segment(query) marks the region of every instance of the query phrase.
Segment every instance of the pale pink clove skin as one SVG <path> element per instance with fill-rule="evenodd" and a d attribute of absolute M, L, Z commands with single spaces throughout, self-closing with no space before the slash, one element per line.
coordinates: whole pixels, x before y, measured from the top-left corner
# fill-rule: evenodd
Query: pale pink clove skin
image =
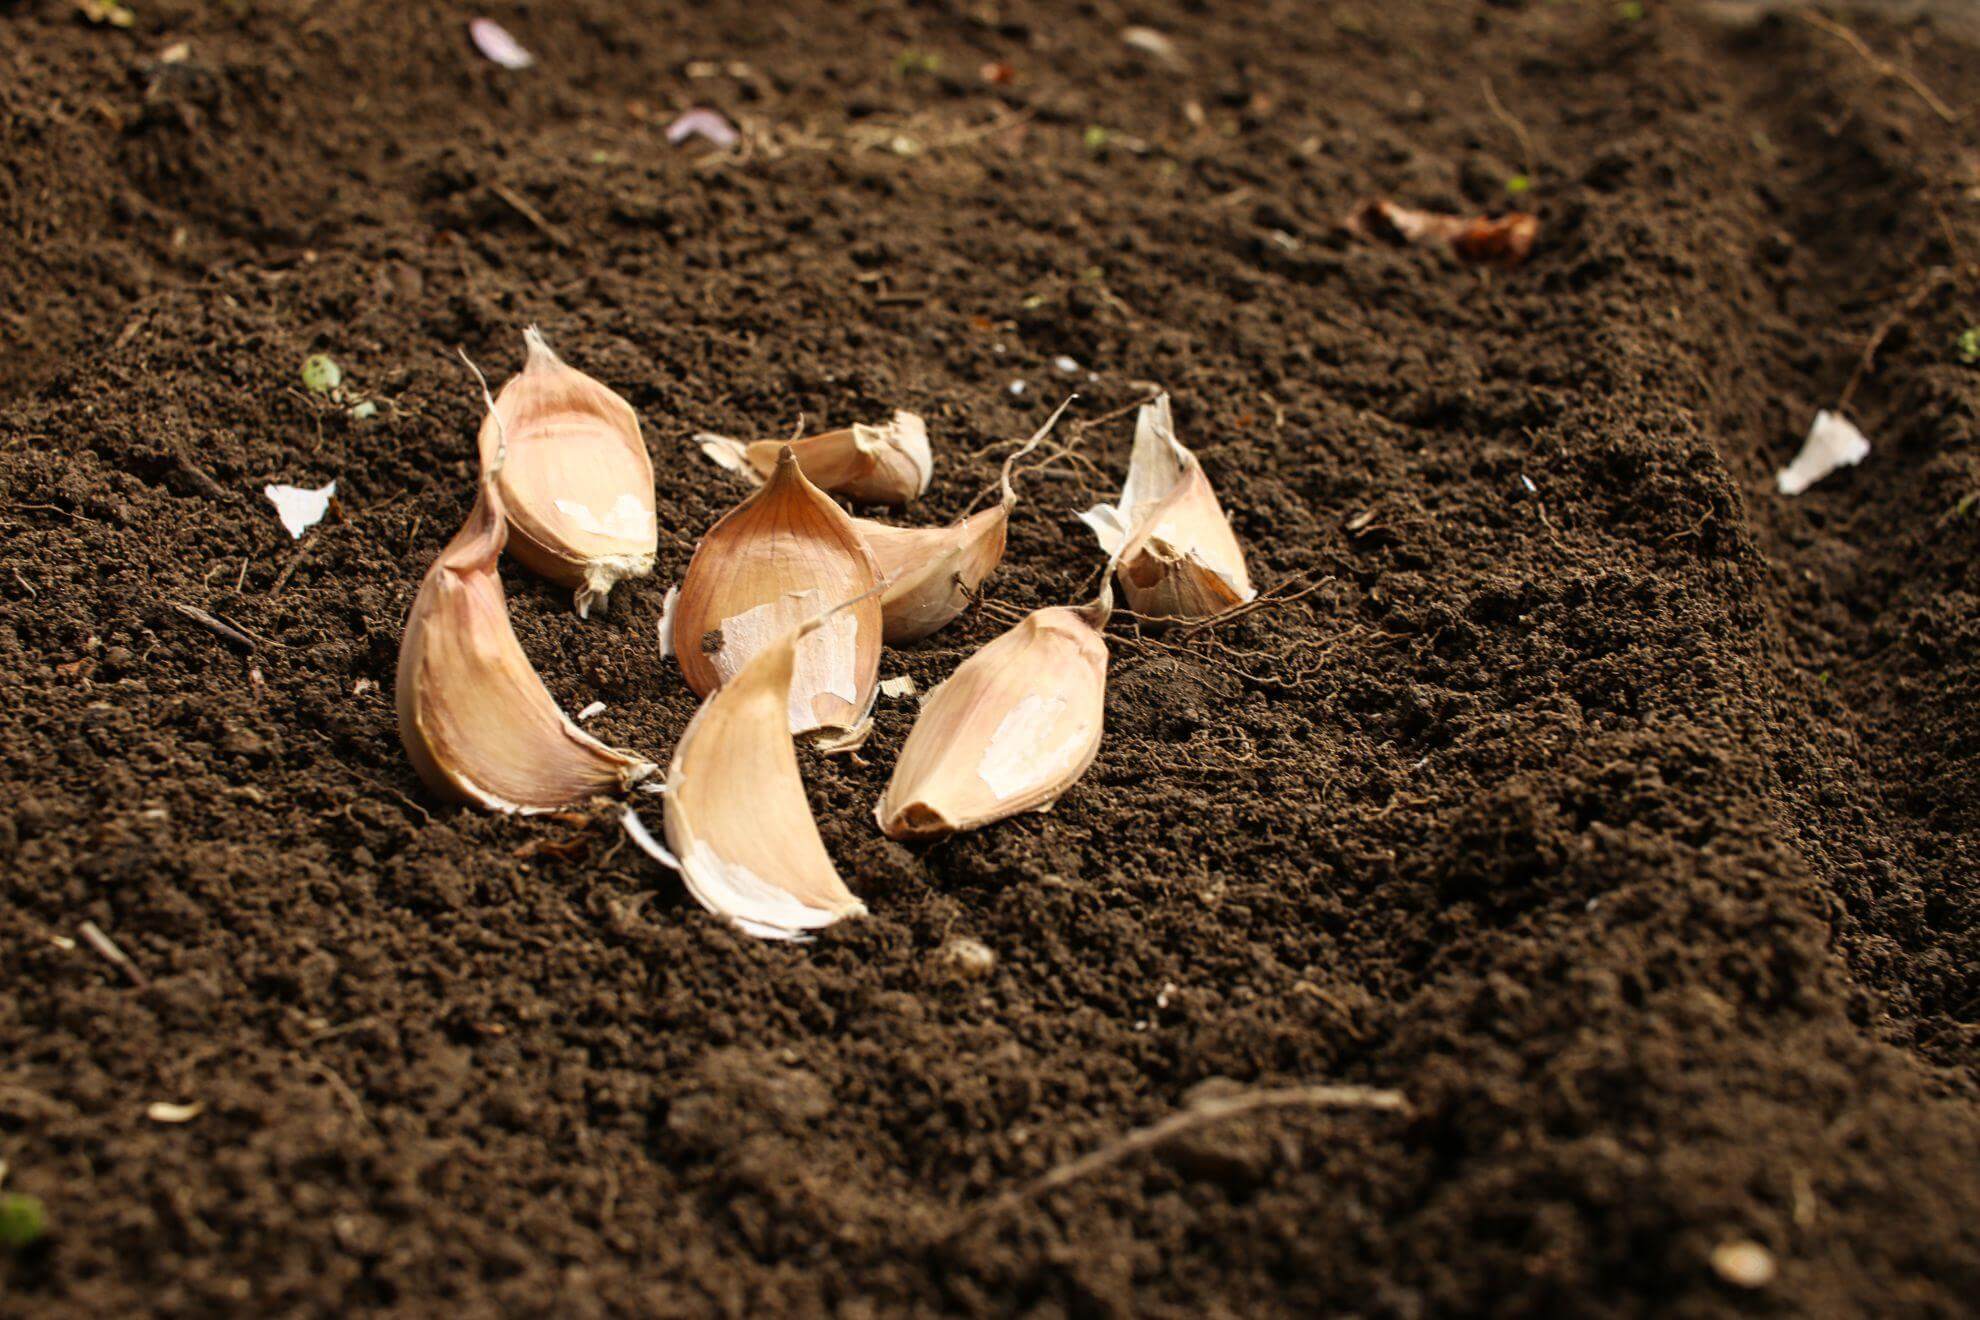
<path fill-rule="evenodd" d="M 488 59 L 506 69 L 516 70 L 529 67 L 535 63 L 535 58 L 502 26 L 489 18 L 476 18 L 469 23 L 470 36 L 478 49 Z"/>

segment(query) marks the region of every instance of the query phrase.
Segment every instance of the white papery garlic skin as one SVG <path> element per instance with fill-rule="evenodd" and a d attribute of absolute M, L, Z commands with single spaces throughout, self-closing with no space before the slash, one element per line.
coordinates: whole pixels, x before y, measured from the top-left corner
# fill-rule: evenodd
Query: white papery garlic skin
<path fill-rule="evenodd" d="M 1107 661 L 1103 628 L 1111 602 L 1105 592 L 1100 602 L 1086 608 L 1054 607 L 1038 610 L 976 652 L 926 698 L 874 815 L 884 833 L 895 839 L 927 838 L 973 828 L 1026 811 L 1048 809 L 1088 769 L 1097 754 L 1103 730 Z"/>
<path fill-rule="evenodd" d="M 493 482 L 486 482 L 469 520 L 428 571 L 407 618 L 398 661 L 396 703 L 402 742 L 419 776 L 437 796 L 503 812 L 537 812 L 557 809 L 629 787 L 658 768 L 632 754 L 608 747 L 569 721 L 532 667 L 511 626 L 498 570 L 507 530 L 501 498 Z"/>
<path fill-rule="evenodd" d="M 1118 573 L 1132 610 L 1152 618 L 1203 618 L 1255 598 L 1241 547 L 1197 458 L 1175 438 L 1168 394 L 1162 394 L 1141 409 L 1126 483 L 1119 503 L 1097 505 L 1080 516 L 1095 533 L 1103 549 L 1118 562 Z"/>
<path fill-rule="evenodd" d="M 523 371 L 505 383 L 480 431 L 483 472 L 489 474 L 506 431 L 507 456 L 495 478 L 514 532 L 508 549 L 529 569 L 552 581 L 574 589 L 574 605 L 581 617 L 602 604 L 616 581 L 650 573 L 658 546 L 653 469 L 632 407 L 608 386 L 560 361 L 534 326 L 525 331 L 527 355 Z"/>
<path fill-rule="evenodd" d="M 1794 460 L 1776 474 L 1777 489 L 1784 495 L 1797 496 L 1841 467 L 1856 465 L 1869 455 L 1871 443 L 1854 424 L 1840 414 L 1819 410 L 1801 449 Z"/>
<path fill-rule="evenodd" d="M 768 482 L 709 531 L 697 546 L 672 607 L 672 651 L 691 687 L 705 698 L 742 672 L 759 653 L 826 608 L 851 600 L 796 644 L 795 679 L 789 686 L 789 732 L 859 733 L 869 719 L 876 696 L 883 624 L 875 562 L 848 515 L 805 477 L 788 446 Z M 839 738 L 835 749 L 849 750 L 858 743 Z"/>
<path fill-rule="evenodd" d="M 752 481 L 762 482 L 773 474 L 781 451 L 789 446 L 808 480 L 821 489 L 859 503 L 899 506 L 908 504 L 926 492 L 932 478 L 933 458 L 924 420 L 914 413 L 897 410 L 888 422 L 878 425 L 859 425 L 790 441 L 760 440 L 751 443 L 709 433 L 698 433 L 693 440 L 713 462 Z"/>
<path fill-rule="evenodd" d="M 840 878 L 818 833 L 805 792 L 787 720 L 802 637 L 818 625 L 815 618 L 768 641 L 735 676 L 706 700 L 683 734 L 669 768 L 664 796 L 666 846 L 663 850 L 629 809 L 624 820 L 629 833 L 646 852 L 679 871 L 695 900 L 754 937 L 801 940 L 815 930 L 867 910 Z"/>

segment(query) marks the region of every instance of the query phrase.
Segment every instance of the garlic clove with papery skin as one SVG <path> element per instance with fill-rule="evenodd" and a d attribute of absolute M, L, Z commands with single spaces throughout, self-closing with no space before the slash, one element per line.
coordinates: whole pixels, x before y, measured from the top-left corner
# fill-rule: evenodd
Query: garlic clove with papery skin
<path fill-rule="evenodd" d="M 658 546 L 653 470 L 633 408 L 608 386 L 560 361 L 533 325 L 525 333 L 527 356 L 523 370 L 504 385 L 480 430 L 480 444 L 484 475 L 490 472 L 505 432 L 508 454 L 495 478 L 511 522 L 510 552 L 534 573 L 575 590 L 574 605 L 581 618 L 604 603 L 615 581 L 650 573 Z"/>
<path fill-rule="evenodd" d="M 1005 459 L 1000 474 L 1000 502 L 941 528 L 901 528 L 858 517 L 852 521 L 874 557 L 885 590 L 881 598 L 886 644 L 899 646 L 923 639 L 958 617 L 972 597 L 1003 559 L 1009 518 L 1019 502 L 1012 478 L 1014 465 L 1041 444 L 1077 395 L 1068 396 L 1028 440 Z"/>
<path fill-rule="evenodd" d="M 1111 592 L 1104 588 L 1101 600 L 1085 608 L 1053 607 L 1038 610 L 976 652 L 926 698 L 874 814 L 884 834 L 897 839 L 927 838 L 970 829 L 1027 811 L 1048 809 L 1092 765 L 1102 737 L 1108 656 L 1103 630 L 1111 605 Z"/>
<path fill-rule="evenodd" d="M 859 534 L 873 555 L 881 581 L 887 584 L 881 599 L 884 642 L 891 646 L 906 645 L 927 637 L 961 615 L 970 598 L 1002 560 L 1011 508 L 1001 503 L 948 526 L 933 528 L 900 528 L 865 519 L 853 519 Z"/>
<path fill-rule="evenodd" d="M 497 811 L 531 813 L 567 807 L 595 795 L 622 791 L 657 769 L 633 754 L 608 747 L 567 719 L 529 662 L 511 626 L 497 566 L 508 532 L 501 498 L 493 482 L 485 482 L 469 520 L 427 572 L 407 618 L 398 661 L 396 700 L 401 739 L 418 775 L 437 796 Z"/>
<path fill-rule="evenodd" d="M 1168 395 L 1162 394 L 1141 409 L 1126 483 L 1119 503 L 1098 505 L 1079 516 L 1095 533 L 1103 549 L 1118 561 L 1118 573 L 1131 609 L 1154 619 L 1207 617 L 1255 598 L 1240 544 L 1197 458 L 1175 438 Z"/>
<path fill-rule="evenodd" d="M 875 562 L 848 515 L 805 477 L 788 446 L 767 483 L 715 525 L 697 545 L 672 608 L 672 650 L 690 686 L 704 698 L 738 675 L 760 651 L 833 602 L 859 600 L 833 614 L 796 644 L 795 677 L 789 688 L 790 733 L 856 731 L 869 716 L 876 696 L 883 624 Z"/>
<path fill-rule="evenodd" d="M 686 728 L 670 764 L 664 794 L 666 849 L 661 849 L 630 809 L 624 820 L 629 833 L 648 854 L 678 870 L 691 894 L 708 910 L 729 919 L 747 933 L 763 938 L 804 939 L 810 932 L 866 910 L 847 888 L 825 849 L 809 807 L 786 717 L 804 638 L 823 623 L 814 617 L 766 641 L 739 673 L 707 699 Z"/>
<path fill-rule="evenodd" d="M 877 425 L 863 424 L 786 442 L 770 440 L 745 442 L 709 433 L 699 433 L 693 438 L 704 454 L 723 467 L 757 483 L 770 478 L 782 449 L 789 445 L 809 481 L 821 489 L 859 503 L 900 506 L 910 503 L 926 491 L 932 478 L 932 452 L 923 419 L 911 412 L 896 411 L 888 422 Z"/>

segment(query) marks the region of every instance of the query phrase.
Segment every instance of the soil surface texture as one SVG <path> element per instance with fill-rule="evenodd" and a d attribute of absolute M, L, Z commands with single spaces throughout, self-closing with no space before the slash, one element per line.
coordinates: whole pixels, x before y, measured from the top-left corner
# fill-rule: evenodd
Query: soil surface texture
<path fill-rule="evenodd" d="M 0 1191 L 41 1205 L 43 1233 L 0 1254 L 0 1315 L 1958 1315 L 1980 1290 L 1980 38 L 1966 19 L 1897 6 L 1433 1 L 517 4 L 11 0 L 0 11 Z M 954 518 L 1065 393 L 1079 392 L 979 609 L 882 665 L 929 688 L 1024 608 L 1091 598 L 1101 558 L 1074 511 L 1119 492 L 1138 401 L 1166 387 L 1271 602 L 1211 630 L 1113 623 L 1107 736 L 1092 770 L 1055 808 L 931 845 L 885 841 L 871 815 L 915 708 L 892 700 L 857 757 L 801 757 L 825 843 L 871 912 L 804 947 L 758 943 L 712 918 L 622 837 L 614 804 L 520 821 L 442 805 L 401 752 L 391 690 L 404 610 L 471 503 L 479 398 L 455 351 L 504 379 L 530 325 L 637 409 L 659 478 L 660 564 L 585 623 L 557 588 L 505 569 L 515 627 L 552 692 L 601 737 L 664 762 L 695 706 L 654 625 L 698 538 L 745 490 L 689 446 L 694 431 L 764 437 L 919 411 L 937 446 L 937 480 L 909 521 Z M 1537 213 L 1532 260 L 1510 271 L 1354 236 L 1342 219 L 1373 195 L 1461 214 Z M 1869 459 L 1790 499 L 1774 486 L 1818 409 L 1841 407 L 1872 439 Z M 1213 1103 L 1316 1084 L 1399 1091 L 1401 1109 Z M 261 488 L 335 482 L 331 517 L 294 542 Z M 476 52 L 467 22 L 489 13 L 536 57 L 511 71 Z M 741 126 L 736 148 L 666 138 L 694 104 Z M 1041 1188 L 1031 1180 L 1180 1113 L 1197 1117 Z M 345 373 L 334 395 L 305 389 L 300 364 L 322 352 Z"/>

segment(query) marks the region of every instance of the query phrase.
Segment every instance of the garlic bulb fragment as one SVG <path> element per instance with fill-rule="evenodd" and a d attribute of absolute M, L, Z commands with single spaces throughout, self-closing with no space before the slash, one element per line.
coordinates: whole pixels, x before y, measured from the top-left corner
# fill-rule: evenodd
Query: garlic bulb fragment
<path fill-rule="evenodd" d="M 740 672 L 705 701 L 684 732 L 669 767 L 664 796 L 666 849 L 661 849 L 630 809 L 624 818 L 628 832 L 649 854 L 678 870 L 692 895 L 708 910 L 735 922 L 744 932 L 764 938 L 796 939 L 866 908 L 845 886 L 824 846 L 811 813 L 785 717 L 805 636 L 824 624 L 814 617 L 767 640 Z"/>
<path fill-rule="evenodd" d="M 1141 409 L 1126 483 L 1119 504 L 1099 504 L 1080 516 L 1096 534 L 1103 549 L 1118 561 L 1118 573 L 1132 609 L 1153 618 L 1202 618 L 1255 598 L 1238 541 L 1197 458 L 1175 438 L 1168 394 L 1162 394 Z"/>
<path fill-rule="evenodd" d="M 1800 450 L 1794 460 L 1776 473 L 1777 488 L 1781 494 L 1796 496 L 1840 468 L 1858 464 L 1870 454 L 1871 443 L 1856 426 L 1841 414 L 1819 410 Z"/>
<path fill-rule="evenodd" d="M 566 807 L 595 795 L 624 790 L 658 768 L 632 754 L 610 748 L 577 727 L 561 710 L 531 665 L 510 624 L 497 565 L 508 534 L 498 483 L 488 480 L 466 524 L 429 569 L 408 615 L 398 661 L 396 702 L 402 742 L 420 778 L 437 796 L 503 812 L 537 812 Z"/>
<path fill-rule="evenodd" d="M 901 646 L 923 639 L 955 619 L 1003 558 L 1008 521 L 1019 500 L 1011 479 L 1014 464 L 1044 440 L 1075 397 L 1070 395 L 1028 440 L 1005 460 L 1000 477 L 1000 503 L 941 528 L 901 528 L 857 517 L 853 521 L 875 559 L 881 581 L 887 585 L 881 599 L 886 645 Z"/>
<path fill-rule="evenodd" d="M 505 432 L 508 456 L 495 477 L 513 529 L 509 550 L 529 569 L 554 582 L 575 589 L 574 605 L 581 618 L 603 603 L 615 581 L 650 573 L 658 545 L 653 471 L 633 408 L 609 387 L 560 361 L 534 326 L 525 331 L 527 356 L 523 370 L 504 385 L 479 432 L 484 475 L 489 475 Z"/>
<path fill-rule="evenodd" d="M 856 603 L 837 611 L 796 643 L 795 679 L 788 685 L 789 732 L 858 731 L 869 718 L 876 694 L 883 625 L 874 560 L 847 514 L 806 478 L 788 446 L 767 483 L 713 527 L 696 548 L 672 608 L 672 650 L 692 688 L 705 698 L 741 673 L 757 655 L 823 609 L 862 596 Z"/>
<path fill-rule="evenodd" d="M 1100 600 L 1085 608 L 1053 607 L 1037 610 L 971 656 L 926 698 L 874 814 L 883 832 L 895 839 L 932 837 L 973 828 L 1029 810 L 1047 810 L 1091 766 L 1101 741 L 1108 656 L 1102 629 L 1111 609 L 1111 590 L 1104 586 Z"/>
<path fill-rule="evenodd" d="M 859 503 L 905 506 L 927 490 L 932 477 L 932 453 L 923 419 L 910 412 L 896 411 L 889 422 L 878 425 L 859 425 L 790 441 L 765 440 L 748 443 L 709 433 L 698 433 L 693 439 L 712 461 L 757 483 L 771 476 L 786 445 L 793 450 L 806 477 L 819 488 Z"/>

